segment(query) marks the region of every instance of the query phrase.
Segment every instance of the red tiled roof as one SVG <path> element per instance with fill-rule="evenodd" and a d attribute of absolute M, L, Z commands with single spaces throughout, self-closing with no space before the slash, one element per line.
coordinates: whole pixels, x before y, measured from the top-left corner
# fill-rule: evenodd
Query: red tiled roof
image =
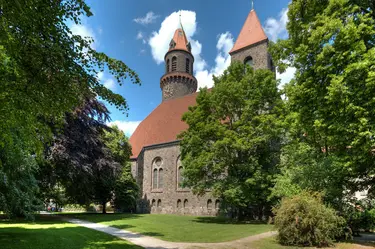
<path fill-rule="evenodd" d="M 183 114 L 188 111 L 188 107 L 196 104 L 196 97 L 198 92 L 178 98 L 177 98 L 164 101 L 157 107 L 142 121 L 133 134 L 130 139 L 130 143 L 132 146 L 132 158 L 137 158 L 143 147 L 151 145 L 165 143 L 175 141 L 177 140 L 177 135 L 188 128 L 187 124 L 181 120 Z"/>
<path fill-rule="evenodd" d="M 258 17 L 255 11 L 256 10 L 251 10 L 245 22 L 232 50 L 229 52 L 230 54 L 236 51 L 246 47 L 268 39 L 262 27 Z"/>
<path fill-rule="evenodd" d="M 185 33 L 183 29 L 181 28 L 180 28 L 176 30 L 174 34 L 173 39 L 176 44 L 175 47 L 169 49 L 169 51 L 174 50 L 184 50 L 188 52 L 189 52 L 188 47 L 188 41 Z"/>

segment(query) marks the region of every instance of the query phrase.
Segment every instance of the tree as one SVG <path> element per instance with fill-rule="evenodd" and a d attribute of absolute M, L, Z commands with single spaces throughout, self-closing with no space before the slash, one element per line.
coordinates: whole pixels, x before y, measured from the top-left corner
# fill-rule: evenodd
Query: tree
<path fill-rule="evenodd" d="M 66 23 L 80 24 L 81 15 L 92 16 L 90 9 L 83 0 L 52 1 L 32 0 L 22 0 L 8 1 L 0 0 L 0 7 L 0 140 L 0 151 L 10 152 L 14 146 L 22 148 L 23 154 L 32 164 L 36 165 L 35 158 L 41 156 L 44 144 L 49 142 L 53 138 L 48 123 L 52 122 L 57 125 L 64 122 L 65 113 L 71 111 L 72 107 L 79 106 L 84 98 L 89 94 L 94 93 L 126 113 L 128 106 L 123 97 L 104 87 L 98 80 L 96 76 L 98 72 L 106 69 L 113 74 L 120 84 L 128 77 L 135 83 L 140 82 L 137 74 L 121 61 L 111 58 L 105 54 L 94 50 L 91 45 L 93 39 L 88 39 L 72 34 Z M 7 165 L 7 169 L 0 167 L 0 174 L 6 174 L 9 184 L 20 184 L 17 181 L 10 183 L 11 178 L 8 172 L 25 170 L 24 174 L 34 174 L 18 164 L 12 164 L 21 158 L 1 157 L 0 165 Z M 1 195 L 8 195 L 2 187 L 0 191 Z M 5 205 L 9 207 L 12 203 L 5 199 Z M 19 142 L 23 143 L 20 145 L 14 145 Z M 30 193 L 23 195 L 29 197 Z"/>
<path fill-rule="evenodd" d="M 304 141 L 315 150 L 315 154 L 321 154 L 320 158 L 334 158 L 336 164 L 340 164 L 341 170 L 337 170 L 342 176 L 344 188 L 356 191 L 372 185 L 375 181 L 374 139 L 375 135 L 375 103 L 373 98 L 375 89 L 375 6 L 373 1 L 350 0 L 318 1 L 293 0 L 289 6 L 287 30 L 290 38 L 278 42 L 271 47 L 271 52 L 278 68 L 282 72 L 288 65 L 297 68 L 295 78 L 286 88 L 286 93 L 289 103 L 291 112 L 300 127 L 300 134 L 294 134 L 294 139 L 298 140 L 305 133 Z M 374 193 L 375 189 L 371 188 L 370 193 Z"/>
<path fill-rule="evenodd" d="M 106 203 L 111 200 L 114 187 L 118 174 L 119 176 L 122 168 L 121 163 L 115 161 L 110 149 L 106 147 L 102 138 L 106 129 L 111 130 L 104 124 L 108 119 L 108 111 L 103 104 L 95 99 L 90 98 L 85 101 L 81 107 L 75 109 L 74 113 L 67 113 L 64 127 L 62 133 L 56 137 L 55 141 L 49 151 L 51 162 L 54 166 L 55 173 L 58 180 L 66 190 L 66 194 L 72 203 L 85 204 L 87 205 L 94 201 L 103 205 L 103 213 L 106 212 L 105 207 Z"/>
<path fill-rule="evenodd" d="M 277 87 L 278 83 L 273 72 L 266 70 L 259 70 L 253 71 L 248 65 L 245 69 L 241 63 L 235 62 L 219 77 L 214 77 L 214 88 L 210 91 L 202 88 L 197 98 L 197 104 L 184 114 L 183 119 L 190 127 L 181 134 L 182 163 L 184 167 L 184 185 L 192 188 L 195 193 L 202 194 L 209 189 L 231 207 L 236 216 L 251 215 L 262 217 L 271 206 L 267 199 L 274 175 L 277 171 L 275 166 L 279 161 L 281 137 L 283 130 L 283 102 Z"/>
<path fill-rule="evenodd" d="M 103 139 L 105 144 L 110 150 L 113 156 L 114 160 L 122 165 L 121 173 L 117 177 L 113 192 L 114 193 L 114 197 L 113 201 L 116 209 L 122 212 L 131 212 L 135 211 L 136 202 L 139 193 L 139 189 L 137 184 L 131 173 L 131 165 L 129 160 L 131 153 L 131 147 L 128 140 L 123 131 L 122 131 L 116 126 L 112 126 L 110 131 L 104 131 Z"/>

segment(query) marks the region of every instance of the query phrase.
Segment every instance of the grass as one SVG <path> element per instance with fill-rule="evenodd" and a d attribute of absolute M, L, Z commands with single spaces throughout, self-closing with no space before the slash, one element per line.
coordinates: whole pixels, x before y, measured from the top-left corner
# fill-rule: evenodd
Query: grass
<path fill-rule="evenodd" d="M 0 218 L 0 248 L 3 249 L 140 249 L 143 247 L 139 247 L 128 242 L 103 233 L 54 219 L 49 218 L 37 217 L 36 222 L 14 221 L 11 222 Z"/>
<path fill-rule="evenodd" d="M 111 226 L 122 229 L 140 233 L 146 235 L 156 237 L 163 240 L 177 242 L 219 242 L 230 241 L 265 232 L 272 230 L 273 226 L 265 224 L 255 224 L 231 223 L 226 219 L 214 217 L 196 217 L 188 216 L 166 215 L 147 214 L 143 215 L 133 214 L 74 214 L 75 218 L 86 220 Z"/>
<path fill-rule="evenodd" d="M 251 243 L 250 245 L 247 245 L 243 248 L 260 249 L 301 249 L 299 248 L 312 249 L 316 247 L 304 247 L 284 246 L 278 244 L 275 237 L 271 237 L 271 238 L 264 239 L 252 242 Z M 355 243 L 356 242 L 346 242 L 344 243 L 339 243 L 335 244 L 335 247 L 329 247 L 332 249 L 367 249 L 374 248 L 373 245 L 365 244 L 364 245 Z"/>

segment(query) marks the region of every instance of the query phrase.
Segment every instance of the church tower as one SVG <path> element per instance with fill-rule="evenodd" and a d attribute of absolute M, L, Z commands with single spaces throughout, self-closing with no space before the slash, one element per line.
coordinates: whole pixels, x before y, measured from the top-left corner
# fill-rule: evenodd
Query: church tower
<path fill-rule="evenodd" d="M 172 39 L 169 45 L 169 49 L 164 58 L 165 62 L 165 74 L 161 77 L 160 81 L 160 85 L 162 92 L 162 101 L 179 97 L 196 92 L 197 88 L 197 81 L 193 74 L 193 68 L 194 58 L 191 52 L 191 46 L 187 39 L 186 35 L 182 27 L 176 30 Z"/>
<path fill-rule="evenodd" d="M 250 12 L 232 49 L 229 53 L 231 56 L 232 61 L 239 61 L 245 64 L 249 64 L 251 66 L 255 69 L 270 69 L 271 71 L 275 71 L 273 64 L 272 59 L 268 52 L 268 45 L 269 41 L 262 27 L 258 17 L 254 9 L 253 8 Z"/>

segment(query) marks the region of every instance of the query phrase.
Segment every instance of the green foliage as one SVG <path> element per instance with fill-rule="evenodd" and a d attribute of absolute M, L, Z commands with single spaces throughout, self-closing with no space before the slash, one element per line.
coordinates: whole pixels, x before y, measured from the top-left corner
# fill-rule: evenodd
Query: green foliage
<path fill-rule="evenodd" d="M 104 130 L 104 134 L 103 134 L 102 138 L 106 147 L 110 150 L 114 158 L 114 160 L 124 166 L 126 166 L 129 161 L 129 159 L 131 155 L 131 147 L 128 140 L 123 131 L 122 131 L 116 126 L 112 126 L 110 130 Z"/>
<path fill-rule="evenodd" d="M 345 220 L 337 215 L 334 209 L 326 207 L 323 203 L 320 195 L 307 192 L 302 192 L 295 196 L 283 199 L 279 207 L 274 208 L 275 218 L 275 226 L 278 231 L 278 239 L 280 243 L 284 245 L 307 246 L 325 246 L 332 245 L 335 238 L 343 236 Z"/>
<path fill-rule="evenodd" d="M 290 111 L 296 123 L 296 129 L 292 139 L 298 142 L 305 133 L 304 141 L 318 154 L 324 154 L 319 157 L 318 164 L 325 164 L 325 156 L 334 163 L 330 163 L 330 175 L 341 174 L 337 179 L 343 179 L 344 187 L 352 192 L 372 184 L 375 171 L 375 153 L 371 153 L 375 145 L 375 104 L 373 96 L 375 89 L 375 7 L 373 1 L 344 0 L 318 1 L 293 0 L 289 6 L 287 27 L 289 35 L 287 40 L 279 41 L 271 46 L 271 53 L 280 71 L 284 70 L 287 65 L 295 67 L 297 71 L 295 77 L 286 88 L 286 94 Z M 364 180 L 359 184 L 352 184 L 358 178 Z M 326 186 L 320 186 L 321 190 L 325 190 Z"/>
<path fill-rule="evenodd" d="M 116 211 L 125 212 L 136 212 L 136 202 L 139 196 L 139 188 L 136 182 L 131 173 L 130 168 L 130 164 L 127 164 L 123 169 L 121 176 L 117 179 L 114 190 L 114 203 Z"/>
<path fill-rule="evenodd" d="M 7 186 L 1 190 L 7 189 L 6 198 L 2 195 L 0 208 L 8 212 L 14 209 L 24 209 L 15 213 L 29 214 L 33 208 L 29 208 L 35 197 L 36 189 L 33 176 L 37 167 L 34 157 L 42 157 L 43 146 L 51 141 L 53 133 L 50 129 L 50 123 L 55 124 L 54 128 L 63 126 L 65 114 L 81 104 L 86 97 L 93 93 L 125 112 L 129 109 L 127 103 L 121 95 L 115 93 L 101 85 L 96 76 L 98 71 L 109 70 L 121 85 L 128 77 L 135 83 L 140 82 L 137 74 L 122 62 L 94 50 L 91 45 L 93 39 L 87 39 L 72 34 L 66 23 L 80 24 L 81 16 L 92 16 L 90 9 L 82 0 L 52 1 L 28 0 L 20 0 L 8 1 L 0 0 L 0 149 L 0 153 L 5 154 L 0 156 L 0 170 Z M 23 178 L 29 185 L 28 189 L 23 182 Z"/>
<path fill-rule="evenodd" d="M 121 172 L 117 175 L 113 190 L 114 196 L 113 202 L 117 211 L 124 212 L 135 212 L 136 202 L 139 193 L 139 189 L 137 184 L 131 173 L 131 166 L 129 161 L 131 153 L 131 147 L 126 136 L 123 131 L 119 130 L 118 126 L 113 126 L 110 130 L 104 131 L 103 140 L 106 146 L 111 152 L 115 161 L 120 163 L 122 166 Z"/>
<path fill-rule="evenodd" d="M 307 143 L 301 141 L 287 144 L 283 147 L 279 166 L 281 169 L 281 174 L 278 175 L 275 181 L 275 185 L 272 189 L 272 193 L 270 198 L 275 197 L 277 198 L 290 197 L 299 193 L 304 190 L 318 192 L 322 192 L 325 202 L 329 203 L 337 209 L 342 210 L 344 203 L 343 201 L 346 196 L 350 194 L 344 187 L 344 183 L 347 179 L 345 176 L 345 170 L 342 166 L 342 164 L 335 155 L 325 155 L 317 151 Z"/>
<path fill-rule="evenodd" d="M 202 89 L 197 97 L 197 105 L 189 108 L 189 112 L 184 114 L 183 119 L 190 127 L 181 134 L 182 140 L 181 144 L 182 158 L 184 169 L 184 185 L 193 188 L 194 193 L 203 194 L 208 189 L 212 189 L 215 195 L 222 198 L 236 216 L 253 215 L 258 218 L 262 217 L 269 206 L 267 199 L 274 175 L 277 171 L 275 166 L 279 161 L 281 137 L 283 130 L 283 103 L 278 90 L 274 73 L 268 70 L 258 70 L 254 71 L 249 67 L 245 68 L 241 63 L 235 62 L 219 77 L 214 77 L 215 86 L 212 90 Z"/>
<path fill-rule="evenodd" d="M 25 150 L 24 143 L 17 138 L 13 138 L 16 142 L 4 148 L 0 148 L 0 210 L 4 211 L 9 217 L 13 217 L 17 216 L 24 217 L 31 220 L 33 212 L 40 209 L 42 206 L 40 201 L 36 198 L 35 194 L 38 190 L 37 182 L 34 175 L 37 165 L 35 157 Z M 14 165 L 18 165 L 15 169 Z"/>
<path fill-rule="evenodd" d="M 365 199 L 364 200 L 358 201 L 353 204 L 349 203 L 344 210 L 343 215 L 347 221 L 349 227 L 350 227 L 354 234 L 358 234 L 360 231 L 364 231 L 368 232 L 375 229 L 375 209 L 374 202 L 369 201 Z"/>

